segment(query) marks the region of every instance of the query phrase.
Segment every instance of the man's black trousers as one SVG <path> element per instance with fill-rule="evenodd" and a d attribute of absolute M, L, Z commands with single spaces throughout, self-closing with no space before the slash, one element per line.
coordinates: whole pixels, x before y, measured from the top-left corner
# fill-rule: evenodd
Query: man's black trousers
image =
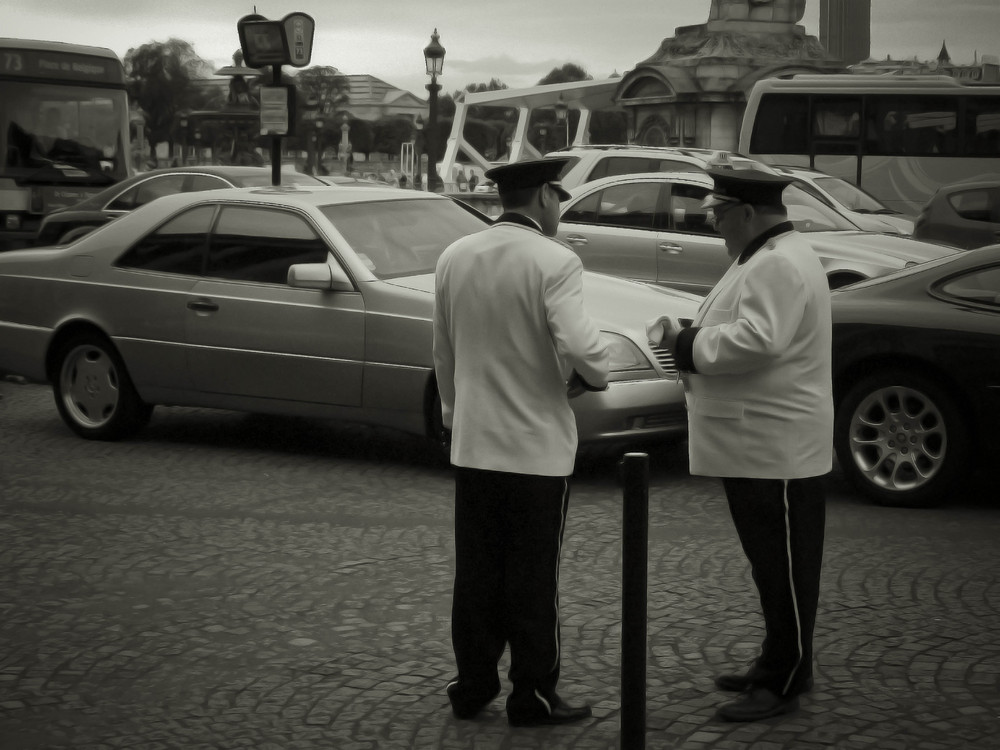
<path fill-rule="evenodd" d="M 757 587 L 765 624 L 765 637 L 761 653 L 752 670 L 755 685 L 767 688 L 778 695 L 791 697 L 807 690 L 812 683 L 813 637 L 818 602 L 825 530 L 825 491 L 822 477 L 790 480 L 758 479 L 723 479 L 724 486 L 733 520 Z"/>
<path fill-rule="evenodd" d="M 531 704 L 540 699 L 549 703 L 555 698 L 560 669 L 559 565 L 569 494 L 568 478 L 516 474 L 456 467 L 455 535 L 456 539 L 456 570 L 452 614 L 452 638 L 459 673 L 458 680 L 465 692 L 492 696 L 499 688 L 497 665 L 506 645 L 510 643 L 511 663 L 509 677 L 514 686 L 508 706 L 520 706 L 526 711 L 537 710 Z"/>

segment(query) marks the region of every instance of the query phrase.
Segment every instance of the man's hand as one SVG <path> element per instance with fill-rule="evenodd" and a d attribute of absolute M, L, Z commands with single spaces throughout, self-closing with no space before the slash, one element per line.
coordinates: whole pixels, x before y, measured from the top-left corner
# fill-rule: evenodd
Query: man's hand
<path fill-rule="evenodd" d="M 646 323 L 646 332 L 648 344 L 652 347 L 657 347 L 668 346 L 665 339 L 672 331 L 674 334 L 673 338 L 676 338 L 677 323 L 668 315 L 663 315 Z"/>

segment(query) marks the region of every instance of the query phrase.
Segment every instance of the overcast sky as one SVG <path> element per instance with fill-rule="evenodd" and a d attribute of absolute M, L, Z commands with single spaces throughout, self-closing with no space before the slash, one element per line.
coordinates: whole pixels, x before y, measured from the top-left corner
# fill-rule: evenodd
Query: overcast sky
<path fill-rule="evenodd" d="M 130 48 L 175 37 L 190 42 L 198 55 L 220 66 L 231 64 L 232 53 L 239 48 L 235 21 L 254 11 L 273 20 L 299 10 L 315 18 L 316 30 L 311 65 L 330 65 L 347 74 L 370 74 L 424 98 L 426 94 L 422 52 L 436 26 L 447 52 L 441 84 L 446 93 L 495 78 L 514 88 L 534 85 L 553 68 L 570 61 L 581 66 L 596 80 L 627 71 L 656 52 L 662 39 L 673 36 L 677 27 L 706 22 L 711 0 L 387 0 L 40 0 L 0 0 L 0 35 L 106 46 L 123 57 Z M 976 54 L 1000 55 L 1000 0 L 872 0 L 872 56 L 879 57 L 935 59 L 944 40 L 954 63 L 970 64 Z M 807 33 L 818 36 L 819 0 L 807 0 L 804 23 Z"/>

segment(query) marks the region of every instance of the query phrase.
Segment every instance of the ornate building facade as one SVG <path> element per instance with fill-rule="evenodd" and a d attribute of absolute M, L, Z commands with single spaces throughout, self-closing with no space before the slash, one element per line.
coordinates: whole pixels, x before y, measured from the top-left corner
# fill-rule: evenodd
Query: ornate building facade
<path fill-rule="evenodd" d="M 806 0 L 713 0 L 707 23 L 677 28 L 674 37 L 664 39 L 657 51 L 623 76 L 613 99 L 630 115 L 630 141 L 639 144 L 735 149 L 747 93 L 759 79 L 805 73 L 844 73 L 844 64 L 829 53 L 816 37 L 808 35 L 798 22 L 802 19 Z"/>

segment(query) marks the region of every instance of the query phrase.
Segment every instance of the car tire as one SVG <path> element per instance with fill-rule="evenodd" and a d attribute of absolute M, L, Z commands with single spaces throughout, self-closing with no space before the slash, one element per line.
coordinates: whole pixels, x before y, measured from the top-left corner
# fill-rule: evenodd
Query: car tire
<path fill-rule="evenodd" d="M 154 408 L 141 400 L 116 349 L 105 337 L 94 332 L 75 335 L 63 343 L 56 354 L 53 388 L 56 405 L 61 417 L 72 430 L 83 438 L 97 440 L 118 440 L 133 434 L 149 422 Z"/>
<path fill-rule="evenodd" d="M 890 369 L 868 375 L 851 387 L 837 406 L 835 422 L 834 443 L 841 471 L 856 488 L 880 505 L 902 507 L 931 507 L 942 503 L 965 482 L 971 470 L 969 454 L 970 442 L 968 432 L 955 401 L 943 386 L 935 380 L 902 369 Z"/>

